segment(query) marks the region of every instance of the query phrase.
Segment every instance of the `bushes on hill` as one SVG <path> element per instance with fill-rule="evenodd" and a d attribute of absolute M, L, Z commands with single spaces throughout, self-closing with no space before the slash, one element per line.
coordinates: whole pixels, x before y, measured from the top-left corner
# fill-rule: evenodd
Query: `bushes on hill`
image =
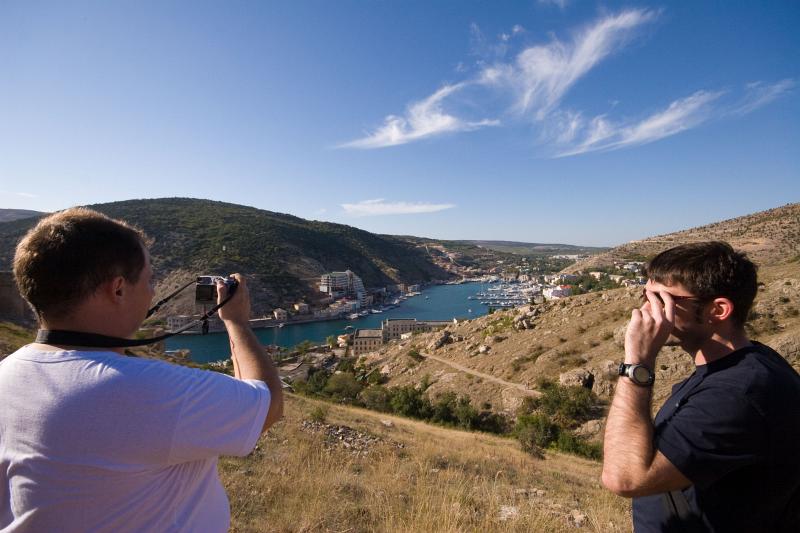
<path fill-rule="evenodd" d="M 522 449 L 539 457 L 543 449 L 550 448 L 598 460 L 601 456 L 600 446 L 574 434 L 573 429 L 588 418 L 593 405 L 597 403 L 597 398 L 590 390 L 583 387 L 565 387 L 546 380 L 541 380 L 537 386 L 543 394 L 540 398 L 527 398 L 520 409 L 513 433 L 520 443 Z"/>
<path fill-rule="evenodd" d="M 541 397 L 527 399 L 519 411 L 516 423 L 512 425 L 506 417 L 488 410 L 479 410 L 473 406 L 469 396 L 446 392 L 433 396 L 428 393 L 429 380 L 426 375 L 418 386 L 385 387 L 371 377 L 376 374 L 356 365 L 354 360 L 342 359 L 335 374 L 320 369 L 310 374 L 307 380 L 298 380 L 293 383 L 296 392 L 337 402 L 427 421 L 441 425 L 514 436 L 526 452 L 540 457 L 543 449 L 550 448 L 595 459 L 600 458 L 600 446 L 573 434 L 573 429 L 588 417 L 597 400 L 590 390 L 580 387 L 564 387 L 546 380 L 540 381 L 538 386 L 543 393 Z"/>

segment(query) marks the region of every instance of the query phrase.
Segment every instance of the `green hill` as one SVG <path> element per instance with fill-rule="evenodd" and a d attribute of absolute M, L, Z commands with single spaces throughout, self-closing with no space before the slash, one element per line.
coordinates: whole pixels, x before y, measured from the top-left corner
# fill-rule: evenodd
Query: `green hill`
<path fill-rule="evenodd" d="M 37 211 L 20 209 L 0 209 L 0 222 L 6 222 L 15 220 L 28 218 L 42 215 L 45 213 Z"/>
<path fill-rule="evenodd" d="M 489 240 L 466 240 L 464 241 L 454 241 L 458 243 L 464 243 L 501 252 L 521 255 L 538 256 L 569 255 L 592 255 L 607 251 L 609 248 L 601 247 L 594 247 L 563 244 L 532 243 L 511 241 Z"/>
<path fill-rule="evenodd" d="M 229 203 L 183 198 L 166 198 L 115 202 L 88 206 L 112 217 L 122 219 L 143 229 L 153 240 L 151 252 L 161 292 L 196 274 L 224 274 L 241 271 L 251 280 L 251 292 L 255 313 L 265 312 L 272 307 L 314 295 L 318 276 L 327 271 L 351 269 L 362 278 L 366 286 L 381 286 L 398 282 L 417 283 L 437 279 L 448 279 L 451 275 L 434 264 L 424 249 L 399 238 L 374 234 L 345 225 L 306 220 L 292 216 Z M 24 233 L 37 222 L 39 217 L 0 223 L 0 269 L 10 269 L 15 244 Z"/>

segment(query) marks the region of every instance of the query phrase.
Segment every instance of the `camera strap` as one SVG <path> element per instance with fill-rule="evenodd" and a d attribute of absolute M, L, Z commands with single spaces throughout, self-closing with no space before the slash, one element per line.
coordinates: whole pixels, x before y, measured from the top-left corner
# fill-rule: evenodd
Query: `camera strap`
<path fill-rule="evenodd" d="M 205 335 L 208 331 L 208 319 L 230 300 L 236 292 L 234 287 L 222 302 L 216 305 L 196 320 L 174 331 L 163 334 L 156 337 L 144 339 L 128 339 L 109 336 L 93 333 L 63 330 L 55 330 L 39 329 L 35 341 L 42 344 L 105 348 L 117 348 L 142 346 L 158 342 L 188 330 L 202 323 L 201 331 Z M 148 311 L 146 318 L 155 313 L 164 303 L 195 282 L 191 281 L 160 301 Z"/>

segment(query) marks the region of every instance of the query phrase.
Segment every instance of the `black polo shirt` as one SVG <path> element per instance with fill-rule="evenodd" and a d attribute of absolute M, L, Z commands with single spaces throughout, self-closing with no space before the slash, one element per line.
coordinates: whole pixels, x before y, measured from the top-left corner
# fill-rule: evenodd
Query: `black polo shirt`
<path fill-rule="evenodd" d="M 673 387 L 672 394 L 656 416 L 654 444 L 694 485 L 676 493 L 633 499 L 633 522 L 636 533 L 671 531 L 712 531 L 719 532 L 800 531 L 800 375 L 778 354 L 764 345 L 754 343 L 719 360 L 698 367 L 689 378 Z M 688 508 L 681 519 L 673 509 L 676 501 L 680 508 L 681 493 Z"/>

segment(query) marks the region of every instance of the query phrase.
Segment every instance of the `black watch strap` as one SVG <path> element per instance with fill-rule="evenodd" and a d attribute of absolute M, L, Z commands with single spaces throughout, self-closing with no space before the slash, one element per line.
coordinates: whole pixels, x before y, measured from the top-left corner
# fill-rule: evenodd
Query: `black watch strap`
<path fill-rule="evenodd" d="M 618 375 L 628 377 L 635 385 L 651 387 L 654 384 L 655 376 L 654 372 L 644 365 L 640 364 L 628 364 L 623 362 L 619 366 Z"/>

